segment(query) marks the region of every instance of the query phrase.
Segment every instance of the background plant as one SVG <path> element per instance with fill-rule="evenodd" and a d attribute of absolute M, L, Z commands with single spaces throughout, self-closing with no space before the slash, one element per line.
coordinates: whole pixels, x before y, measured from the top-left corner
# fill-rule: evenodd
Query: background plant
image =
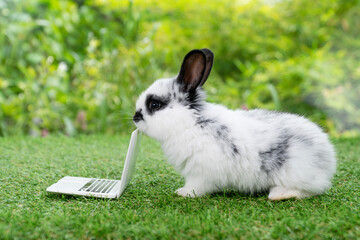
<path fill-rule="evenodd" d="M 314 3 L 306 0 L 263 1 L 259 0 L 241 1 L 152 1 L 105 1 L 65 0 L 61 1 L 39 0 L 2 0 L 0 4 L 0 135 L 18 134 L 45 135 L 49 132 L 62 132 L 71 135 L 78 133 L 112 133 L 126 131 L 131 125 L 131 117 L 138 94 L 157 78 L 174 76 L 185 53 L 194 48 L 209 47 L 215 52 L 216 59 L 211 79 L 205 88 L 209 91 L 209 101 L 221 102 L 230 107 L 264 108 L 298 113 L 307 116 L 335 135 L 354 135 L 359 133 L 360 119 L 360 83 L 360 43 L 357 38 L 360 32 L 358 21 L 360 12 L 359 0 L 331 0 Z"/>

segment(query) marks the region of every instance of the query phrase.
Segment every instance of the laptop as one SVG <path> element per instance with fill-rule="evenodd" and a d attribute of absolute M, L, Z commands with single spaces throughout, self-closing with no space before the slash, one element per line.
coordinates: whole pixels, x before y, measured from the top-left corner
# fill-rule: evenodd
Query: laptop
<path fill-rule="evenodd" d="M 132 133 L 124 166 L 121 178 L 121 180 L 100 179 L 96 178 L 89 178 L 66 176 L 61 179 L 56 183 L 47 188 L 46 191 L 52 193 L 86 196 L 105 198 L 119 198 L 127 187 L 133 175 L 135 168 L 135 164 L 138 150 L 140 143 L 141 138 L 141 134 L 138 129 L 132 132 Z"/>

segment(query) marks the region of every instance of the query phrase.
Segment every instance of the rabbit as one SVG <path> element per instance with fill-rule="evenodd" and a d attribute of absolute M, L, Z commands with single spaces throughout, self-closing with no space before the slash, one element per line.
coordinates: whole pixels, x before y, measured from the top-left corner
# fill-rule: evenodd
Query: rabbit
<path fill-rule="evenodd" d="M 326 134 L 315 124 L 304 117 L 293 114 L 259 109 L 251 110 L 231 110 L 221 105 L 205 102 L 206 95 L 202 87 L 209 75 L 212 68 L 214 56 L 210 49 L 194 49 L 185 56 L 178 75 L 173 78 L 159 79 L 140 95 L 136 103 L 136 110 L 133 119 L 135 125 L 142 132 L 160 142 L 167 160 L 185 179 L 185 185 L 176 191 L 177 194 L 186 197 L 198 197 L 226 190 L 232 190 L 250 194 L 266 192 L 270 200 L 282 200 L 292 198 L 300 199 L 321 194 L 330 187 L 332 178 L 336 169 L 336 162 L 335 151 Z"/>

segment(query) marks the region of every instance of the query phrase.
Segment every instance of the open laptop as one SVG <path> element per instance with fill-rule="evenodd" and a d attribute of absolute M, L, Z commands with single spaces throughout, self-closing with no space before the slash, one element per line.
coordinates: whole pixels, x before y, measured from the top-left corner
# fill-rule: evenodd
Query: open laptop
<path fill-rule="evenodd" d="M 75 177 L 67 176 L 64 177 L 57 182 L 46 189 L 47 192 L 54 193 L 74 195 L 88 196 L 106 198 L 119 198 L 122 194 L 128 185 L 131 179 L 135 169 L 135 165 L 138 149 L 140 144 L 141 134 L 138 129 L 132 132 L 132 133 L 125 162 L 121 178 L 121 180 L 115 180 L 92 178 Z"/>

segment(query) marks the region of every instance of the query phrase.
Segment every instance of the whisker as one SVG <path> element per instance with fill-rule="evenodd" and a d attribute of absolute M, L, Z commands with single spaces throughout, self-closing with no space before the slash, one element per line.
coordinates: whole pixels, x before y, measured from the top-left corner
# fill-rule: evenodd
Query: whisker
<path fill-rule="evenodd" d="M 123 113 L 128 115 L 132 115 L 133 113 L 133 111 L 123 110 L 118 110 L 113 112 L 118 113 Z"/>

